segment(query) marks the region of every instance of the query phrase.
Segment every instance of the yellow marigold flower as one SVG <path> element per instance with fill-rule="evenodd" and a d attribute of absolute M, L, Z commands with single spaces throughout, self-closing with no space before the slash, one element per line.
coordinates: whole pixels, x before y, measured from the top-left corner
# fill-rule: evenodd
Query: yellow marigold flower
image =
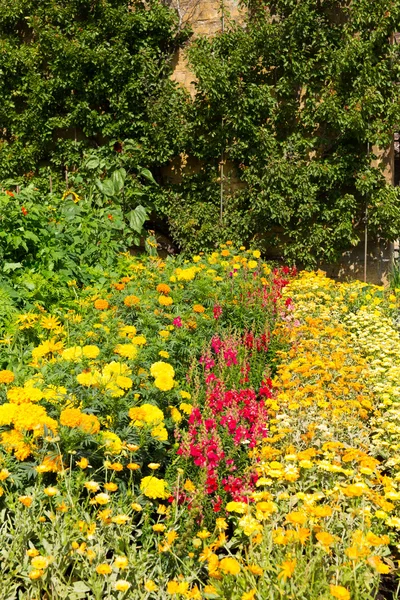
<path fill-rule="evenodd" d="M 76 378 L 78 382 L 80 384 L 88 387 L 95 384 L 97 382 L 96 381 L 92 373 L 88 372 L 84 372 L 79 374 L 78 374 Z"/>
<path fill-rule="evenodd" d="M 152 526 L 153 531 L 158 532 L 164 532 L 166 528 L 167 527 L 163 524 L 159 523 L 156 524 Z"/>
<path fill-rule="evenodd" d="M 162 374 L 155 378 L 154 384 L 156 387 L 162 391 L 167 391 L 171 390 L 174 386 L 174 381 L 169 375 L 165 374 Z"/>
<path fill-rule="evenodd" d="M 35 548 L 29 548 L 26 552 L 27 556 L 31 558 L 33 558 L 39 555 L 39 551 Z"/>
<path fill-rule="evenodd" d="M 219 566 L 220 569 L 223 573 L 228 574 L 236 575 L 239 574 L 240 570 L 241 570 L 239 562 L 234 558 L 230 557 L 225 557 L 220 561 Z"/>
<path fill-rule="evenodd" d="M 82 414 L 80 410 L 76 408 L 67 408 L 61 411 L 60 418 L 60 425 L 67 426 L 72 428 L 80 426 Z"/>
<path fill-rule="evenodd" d="M 351 600 L 350 592 L 344 587 L 335 585 L 330 585 L 330 593 L 333 597 L 338 599 L 339 600 Z"/>
<path fill-rule="evenodd" d="M 181 403 L 179 407 L 181 411 L 188 415 L 190 415 L 193 409 L 193 405 L 191 404 L 185 403 Z"/>
<path fill-rule="evenodd" d="M 159 590 L 158 589 L 158 587 L 153 580 L 149 580 L 145 582 L 144 587 L 147 592 L 151 592 Z"/>
<path fill-rule="evenodd" d="M 161 337 L 165 339 L 166 339 L 170 336 L 170 332 L 166 330 L 161 330 L 158 332 Z"/>
<path fill-rule="evenodd" d="M 31 572 L 30 570 L 29 577 L 32 581 L 33 580 L 39 579 L 44 573 L 44 571 L 39 569 L 33 569 Z"/>
<path fill-rule="evenodd" d="M 125 297 L 124 302 L 125 306 L 130 307 L 136 306 L 136 305 L 140 304 L 140 300 L 137 296 L 133 295 L 127 295 L 129 296 Z"/>
<path fill-rule="evenodd" d="M 125 390 L 127 390 L 131 388 L 133 384 L 132 380 L 128 377 L 120 375 L 121 376 L 117 376 L 116 380 L 116 384 L 121 388 Z"/>
<path fill-rule="evenodd" d="M 125 556 L 118 556 L 114 559 L 113 566 L 116 568 L 120 570 L 126 569 L 128 566 L 128 558 Z"/>
<path fill-rule="evenodd" d="M 163 350 L 159 352 L 159 355 L 160 357 L 168 359 L 170 356 L 168 352 Z"/>
<path fill-rule="evenodd" d="M 100 428 L 100 424 L 96 416 L 84 413 L 82 413 L 80 428 L 87 433 L 94 434 L 99 432 Z"/>
<path fill-rule="evenodd" d="M 146 403 L 138 407 L 133 407 L 129 410 L 128 414 L 132 421 L 134 426 L 141 426 L 144 424 L 158 424 L 162 423 L 164 419 L 164 415 L 163 411 L 156 406 L 148 403 Z"/>
<path fill-rule="evenodd" d="M 89 466 L 89 462 L 87 458 L 83 457 L 78 461 L 77 460 L 76 465 L 80 468 L 84 470 L 85 469 Z"/>
<path fill-rule="evenodd" d="M 119 344 L 115 347 L 114 352 L 117 354 L 126 358 L 132 359 L 136 358 L 138 354 L 138 350 L 135 344 Z"/>
<path fill-rule="evenodd" d="M 42 570 L 48 567 L 49 563 L 50 562 L 48 558 L 38 555 L 33 558 L 32 557 L 31 566 L 37 569 L 38 569 Z"/>
<path fill-rule="evenodd" d="M 111 566 L 106 563 L 101 563 L 95 569 L 97 573 L 103 575 L 107 575 L 112 573 L 112 569 Z"/>
<path fill-rule="evenodd" d="M 137 512 L 141 512 L 143 509 L 143 507 L 138 503 L 132 503 L 131 506 L 132 510 L 136 511 Z"/>
<path fill-rule="evenodd" d="M 249 260 L 247 264 L 248 268 L 251 269 L 255 269 L 258 265 L 257 261 L 253 260 Z"/>
<path fill-rule="evenodd" d="M 26 459 L 31 453 L 31 446 L 27 443 L 25 443 L 23 434 L 15 429 L 10 431 L 6 431 L 1 434 L 0 442 L 8 452 L 14 451 L 15 456 L 18 460 L 22 461 Z"/>
<path fill-rule="evenodd" d="M 186 269 L 179 268 L 175 269 L 176 277 L 178 281 L 190 281 L 194 279 L 196 275 L 200 270 L 198 267 L 190 267 Z"/>
<path fill-rule="evenodd" d="M 124 325 L 119 331 L 119 335 L 123 337 L 127 337 L 131 338 L 135 336 L 137 332 L 137 330 L 135 326 L 131 325 Z"/>
<path fill-rule="evenodd" d="M 15 414 L 16 414 L 17 410 L 18 410 L 17 405 L 9 403 L 5 403 L 1 405 L 0 406 L 0 426 L 9 425 L 11 424 Z"/>
<path fill-rule="evenodd" d="M 151 432 L 152 437 L 159 440 L 160 441 L 167 441 L 168 439 L 168 432 L 166 428 L 162 425 L 158 425 L 158 426 L 152 429 Z"/>
<path fill-rule="evenodd" d="M 131 585 L 128 581 L 124 580 L 117 580 L 114 584 L 114 588 L 116 591 L 125 592 L 129 589 L 130 589 Z"/>
<path fill-rule="evenodd" d="M 176 423 L 178 423 L 182 420 L 182 416 L 178 409 L 176 407 L 170 406 L 172 407 L 169 407 L 171 415 L 172 420 Z"/>
<path fill-rule="evenodd" d="M 25 404 L 40 401 L 43 397 L 43 393 L 38 389 L 32 386 L 28 386 L 24 387 L 12 387 L 7 390 L 7 398 L 11 403 L 16 404 Z"/>
<path fill-rule="evenodd" d="M 107 452 L 111 454 L 117 455 L 121 453 L 123 446 L 122 442 L 118 435 L 113 432 L 109 431 L 103 431 L 100 433 L 102 440 Z"/>
<path fill-rule="evenodd" d="M 151 375 L 155 378 L 156 378 L 162 375 L 166 375 L 172 378 L 174 377 L 175 373 L 174 368 L 168 363 L 162 361 L 158 361 L 158 362 L 152 364 L 150 369 Z"/>
<path fill-rule="evenodd" d="M 170 495 L 166 490 L 166 484 L 165 480 L 157 478 L 153 476 L 148 476 L 141 479 L 140 485 L 140 489 L 143 493 L 146 496 L 153 499 L 162 499 L 166 498 Z"/>
<path fill-rule="evenodd" d="M 105 310 L 109 308 L 109 303 L 107 300 L 101 299 L 97 299 L 94 303 L 94 305 L 95 309 L 100 310 Z"/>
<path fill-rule="evenodd" d="M 285 580 L 288 578 L 291 578 L 294 572 L 297 563 L 296 559 L 292 559 L 294 560 L 287 560 L 282 563 L 279 567 L 281 570 L 278 576 L 279 579 L 282 578 Z"/>
<path fill-rule="evenodd" d="M 195 304 L 193 307 L 193 311 L 196 313 L 204 313 L 206 309 L 205 308 L 205 307 L 199 304 Z"/>
<path fill-rule="evenodd" d="M 164 283 L 159 283 L 161 284 L 158 284 L 156 289 L 159 294 L 164 294 L 166 295 L 170 293 L 171 291 L 171 289 L 169 285 Z"/>
<path fill-rule="evenodd" d="M 74 346 L 65 349 L 62 351 L 61 356 L 62 359 L 68 361 L 72 361 L 79 362 L 81 359 L 83 351 L 81 347 L 79 346 Z"/>
<path fill-rule="evenodd" d="M 260 251 L 258 250 L 256 250 L 252 252 L 253 257 L 257 259 L 259 259 L 261 255 Z"/>
<path fill-rule="evenodd" d="M 160 295 L 158 299 L 159 304 L 163 306 L 169 306 L 173 304 L 173 299 L 169 296 Z"/>
<path fill-rule="evenodd" d="M 47 486 L 44 490 L 45 495 L 52 497 L 59 494 L 60 493 L 58 489 L 54 487 L 50 486 L 48 488 Z"/>
<path fill-rule="evenodd" d="M 1 370 L 0 373 L 0 383 L 7 383 L 5 384 L 11 383 L 14 381 L 15 377 L 13 372 L 9 370 Z"/>
<path fill-rule="evenodd" d="M 100 349 L 95 345 L 87 345 L 83 346 L 82 351 L 83 354 L 86 358 L 93 359 L 97 358 L 100 353 Z"/>
<path fill-rule="evenodd" d="M 189 392 L 182 390 L 179 392 L 181 397 L 184 399 L 189 399 L 190 401 L 191 397 L 191 394 Z"/>
<path fill-rule="evenodd" d="M 131 343 L 136 345 L 139 346 L 145 345 L 147 342 L 146 338 L 142 335 L 138 335 L 131 338 Z"/>

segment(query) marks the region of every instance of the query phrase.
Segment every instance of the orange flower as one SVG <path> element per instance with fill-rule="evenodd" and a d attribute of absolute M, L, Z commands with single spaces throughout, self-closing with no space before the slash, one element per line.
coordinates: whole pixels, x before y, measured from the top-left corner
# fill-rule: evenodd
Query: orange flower
<path fill-rule="evenodd" d="M 161 283 L 159 284 L 158 284 L 156 289 L 158 293 L 167 295 L 168 294 L 171 292 L 171 289 L 167 284 Z"/>
<path fill-rule="evenodd" d="M 1 370 L 0 373 L 0 383 L 4 383 L 6 384 L 11 383 L 13 382 L 15 377 L 13 372 L 9 370 Z"/>
<path fill-rule="evenodd" d="M 205 311 L 205 307 L 199 304 L 195 304 L 193 307 L 193 311 L 197 313 L 204 313 Z"/>
<path fill-rule="evenodd" d="M 124 300 L 124 302 L 125 306 L 130 307 L 132 307 L 139 304 L 140 303 L 140 299 L 137 296 L 133 295 L 128 295 Z"/>
<path fill-rule="evenodd" d="M 94 303 L 94 307 L 98 310 L 104 310 L 108 309 L 109 305 L 108 301 L 103 299 L 97 299 Z"/>

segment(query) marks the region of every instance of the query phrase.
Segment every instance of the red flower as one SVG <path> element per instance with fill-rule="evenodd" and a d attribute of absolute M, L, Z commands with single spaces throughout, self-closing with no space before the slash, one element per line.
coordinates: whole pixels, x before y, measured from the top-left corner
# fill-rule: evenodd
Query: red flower
<path fill-rule="evenodd" d="M 22 205 L 21 211 L 24 216 L 26 216 L 28 213 L 27 209 L 23 206 Z"/>

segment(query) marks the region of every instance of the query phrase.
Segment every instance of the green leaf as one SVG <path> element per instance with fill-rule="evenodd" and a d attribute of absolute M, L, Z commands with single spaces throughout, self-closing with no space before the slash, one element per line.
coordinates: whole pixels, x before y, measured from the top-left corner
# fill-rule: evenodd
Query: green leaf
<path fill-rule="evenodd" d="M 140 234 L 142 232 L 144 223 L 148 217 L 147 210 L 141 205 L 139 205 L 127 215 L 129 222 L 130 227 L 135 231 Z"/>
<path fill-rule="evenodd" d="M 143 168 L 144 169 L 140 169 L 139 173 L 143 176 L 149 181 L 157 185 L 157 183 L 149 169 Z"/>
<path fill-rule="evenodd" d="M 5 263 L 3 267 L 3 271 L 6 272 L 8 272 L 13 271 L 17 269 L 22 268 L 23 264 L 19 262 L 17 263 Z"/>

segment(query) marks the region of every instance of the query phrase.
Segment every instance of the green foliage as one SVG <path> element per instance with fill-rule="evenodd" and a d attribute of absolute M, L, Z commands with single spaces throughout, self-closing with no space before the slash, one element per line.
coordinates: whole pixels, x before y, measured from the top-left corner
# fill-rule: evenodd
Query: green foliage
<path fill-rule="evenodd" d="M 201 179 L 198 174 L 183 173 L 183 183 L 174 188 L 177 201 L 182 204 L 188 190 L 196 242 L 188 239 L 188 207 L 181 216 L 175 212 L 172 199 L 166 209 L 175 236 L 183 246 L 198 247 L 227 236 L 248 240 L 255 236 L 264 239 L 266 248 L 277 250 L 291 260 L 313 264 L 319 259 L 333 261 L 340 251 L 357 242 L 356 228 L 369 205 L 370 229 L 391 240 L 399 233 L 400 221 L 398 191 L 387 186 L 380 167 L 372 164 L 374 147 L 388 147 L 399 121 L 399 45 L 391 45 L 391 34 L 400 27 L 400 2 L 380 0 L 374 3 L 358 0 L 349 4 L 333 0 L 327 2 L 279 0 L 275 2 L 251 3 L 245 27 L 237 26 L 213 38 L 199 39 L 190 50 L 191 64 L 197 78 L 197 93 L 191 108 L 192 134 L 186 149 L 188 155 L 196 157 L 203 166 Z M 236 191 L 230 189 L 231 177 L 225 177 L 223 227 L 210 229 L 210 218 L 217 224 L 220 200 L 219 164 L 222 156 L 229 159 L 245 187 Z"/>
<path fill-rule="evenodd" d="M 15 196 L 0 193 L 0 274 L 8 284 L 4 289 L 4 293 L 29 307 L 35 302 L 52 302 L 71 296 L 65 283 L 74 279 L 78 286 L 101 278 L 105 269 L 113 267 L 116 254 L 125 250 L 136 241 L 147 215 L 146 210 L 139 205 L 130 214 L 131 224 L 127 223 L 120 205 L 112 196 L 104 195 L 99 191 L 91 197 L 80 198 L 76 193 L 66 191 L 63 197 L 54 193 L 43 197 L 31 184 Z M 0 320 L 12 311 L 10 302 L 4 299 Z M 116 171 L 110 181 L 116 182 L 120 174 Z M 94 209 L 97 215 L 93 219 Z"/>
<path fill-rule="evenodd" d="M 176 14 L 157 0 L 146 3 L 124 0 L 85 1 L 71 0 L 56 2 L 49 0 L 0 0 L 0 70 L 3 78 L 0 93 L 0 178 L 37 175 L 41 167 L 50 166 L 58 176 L 66 166 L 70 171 L 79 164 L 85 150 L 97 148 L 110 140 L 122 140 L 128 136 L 137 140 L 141 164 L 162 163 L 177 152 L 177 141 L 180 135 L 180 121 L 176 118 L 182 95 L 170 79 L 172 53 L 185 36 L 178 28 Z"/>

